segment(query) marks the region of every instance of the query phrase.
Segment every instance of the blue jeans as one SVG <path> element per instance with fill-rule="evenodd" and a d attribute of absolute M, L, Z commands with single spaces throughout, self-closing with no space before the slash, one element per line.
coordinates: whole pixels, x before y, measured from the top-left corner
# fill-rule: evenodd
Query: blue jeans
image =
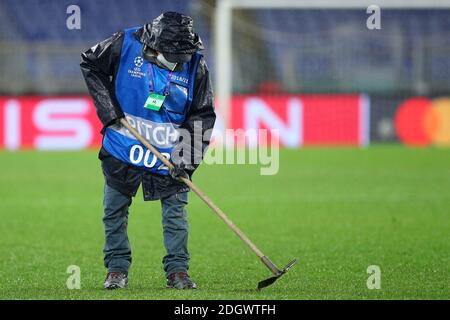
<path fill-rule="evenodd" d="M 104 259 L 104 264 L 109 272 L 123 272 L 127 274 L 132 261 L 131 254 L 131 249 L 127 234 L 128 216 L 128 210 L 132 202 L 132 198 L 112 188 L 105 183 L 104 192 L 104 218 L 103 218 L 105 234 Z M 188 203 L 188 193 L 180 193 L 161 199 L 163 232 L 164 243 L 166 250 L 166 254 L 162 260 L 166 276 L 173 272 L 187 272 L 188 268 L 189 256 L 187 247 L 188 237 L 188 226 L 187 213 L 184 206 Z"/>

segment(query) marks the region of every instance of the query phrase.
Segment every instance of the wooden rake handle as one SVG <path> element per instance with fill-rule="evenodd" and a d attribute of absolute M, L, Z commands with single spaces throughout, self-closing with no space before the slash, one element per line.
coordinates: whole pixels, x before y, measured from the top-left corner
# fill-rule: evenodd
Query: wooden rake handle
<path fill-rule="evenodd" d="M 270 267 L 264 260 L 265 256 L 247 236 L 236 226 L 218 206 L 214 204 L 212 200 L 199 188 L 190 180 L 188 178 L 180 177 L 180 180 L 185 183 L 188 187 L 196 193 L 198 197 L 206 203 L 227 225 L 263 262 L 271 271 L 273 271 L 273 263 Z M 121 118 L 120 123 L 141 143 L 161 161 L 166 166 L 170 169 L 174 168 L 173 164 L 154 147 L 135 130 L 128 122 L 125 118 Z"/>

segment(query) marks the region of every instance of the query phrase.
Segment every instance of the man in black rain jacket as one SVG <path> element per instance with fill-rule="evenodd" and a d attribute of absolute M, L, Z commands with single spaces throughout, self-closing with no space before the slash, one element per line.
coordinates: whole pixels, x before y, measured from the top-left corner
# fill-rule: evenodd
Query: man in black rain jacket
<path fill-rule="evenodd" d="M 209 144 L 210 136 L 216 117 L 213 104 L 213 93 L 208 69 L 203 57 L 199 53 L 203 46 L 199 36 L 193 32 L 193 20 L 188 16 L 173 12 L 166 12 L 142 27 L 124 30 L 97 44 L 82 54 L 81 69 L 96 108 L 97 114 L 103 125 L 102 133 L 105 137 L 99 155 L 105 180 L 104 195 L 104 223 L 105 231 L 104 264 L 108 271 L 104 286 L 107 290 L 126 287 L 128 283 L 128 272 L 131 262 L 131 250 L 127 234 L 128 209 L 141 183 L 145 200 L 161 200 L 162 207 L 164 244 L 167 252 L 163 260 L 168 287 L 180 289 L 194 289 L 196 285 L 187 274 L 189 257 L 187 246 L 188 236 L 188 224 L 185 207 L 188 201 L 188 187 L 178 180 L 180 176 L 191 177 Z M 139 131 L 147 133 L 146 139 L 170 157 L 175 169 L 169 172 L 141 145 L 118 122 L 124 116 Z M 156 139 L 156 128 L 161 132 L 166 132 L 165 142 L 159 145 Z M 157 97 L 158 103 L 150 103 L 150 97 Z M 186 133 L 176 137 L 174 131 Z"/>

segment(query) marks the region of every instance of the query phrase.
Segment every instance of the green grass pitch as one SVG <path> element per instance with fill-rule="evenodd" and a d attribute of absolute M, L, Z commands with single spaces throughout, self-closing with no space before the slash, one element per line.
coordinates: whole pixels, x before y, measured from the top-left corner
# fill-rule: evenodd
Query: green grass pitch
<path fill-rule="evenodd" d="M 130 211 L 129 234 L 133 250 L 133 263 L 130 272 L 130 286 L 127 290 L 106 292 L 102 288 L 105 272 L 102 262 L 103 231 L 102 222 L 102 201 L 103 179 L 95 151 L 77 152 L 0 152 L 0 299 L 339 299 L 450 299 L 450 150 L 428 149 L 409 149 L 398 146 L 376 146 L 365 149 L 318 149 L 282 150 L 280 154 L 280 172 L 273 176 L 260 176 L 256 165 L 203 165 L 193 179 L 266 254 L 280 267 L 294 257 L 299 258 L 299 263 L 276 283 L 260 292 L 255 291 L 257 282 L 269 276 L 269 272 L 243 243 L 192 192 L 189 200 L 191 275 L 201 288 L 196 291 L 176 291 L 166 289 L 161 260 L 163 253 L 160 202 L 143 202 L 141 193 L 135 198 Z M 66 289 L 68 265 L 78 265 L 81 269 L 81 290 Z M 366 285 L 369 265 L 378 265 L 381 269 L 381 290 L 369 290 Z"/>

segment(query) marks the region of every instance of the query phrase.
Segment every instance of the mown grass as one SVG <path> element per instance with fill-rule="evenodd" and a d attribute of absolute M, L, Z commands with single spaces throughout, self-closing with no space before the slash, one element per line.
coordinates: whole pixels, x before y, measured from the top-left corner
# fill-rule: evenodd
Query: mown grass
<path fill-rule="evenodd" d="M 320 149 L 282 150 L 280 154 L 280 172 L 273 176 L 260 176 L 256 165 L 226 165 L 202 166 L 193 178 L 273 261 L 281 266 L 292 258 L 299 258 L 299 264 L 275 284 L 260 292 L 255 290 L 257 282 L 269 275 L 268 271 L 234 234 L 192 193 L 188 207 L 190 226 L 191 275 L 201 288 L 195 291 L 166 290 L 161 261 L 163 254 L 160 202 L 144 202 L 139 192 L 130 210 L 129 235 L 133 250 L 133 263 L 130 273 L 130 289 L 106 293 L 101 287 L 105 274 L 102 262 L 103 229 L 102 224 L 102 197 L 103 179 L 95 151 L 77 152 L 0 152 L 0 276 L 0 298 L 5 299 L 449 299 L 450 292 L 450 150 L 410 149 L 394 146 L 362 149 Z M 81 290 L 66 289 L 67 268 L 70 264 L 81 267 Z M 381 269 L 381 290 L 369 290 L 366 285 L 368 265 L 378 265 Z"/>

